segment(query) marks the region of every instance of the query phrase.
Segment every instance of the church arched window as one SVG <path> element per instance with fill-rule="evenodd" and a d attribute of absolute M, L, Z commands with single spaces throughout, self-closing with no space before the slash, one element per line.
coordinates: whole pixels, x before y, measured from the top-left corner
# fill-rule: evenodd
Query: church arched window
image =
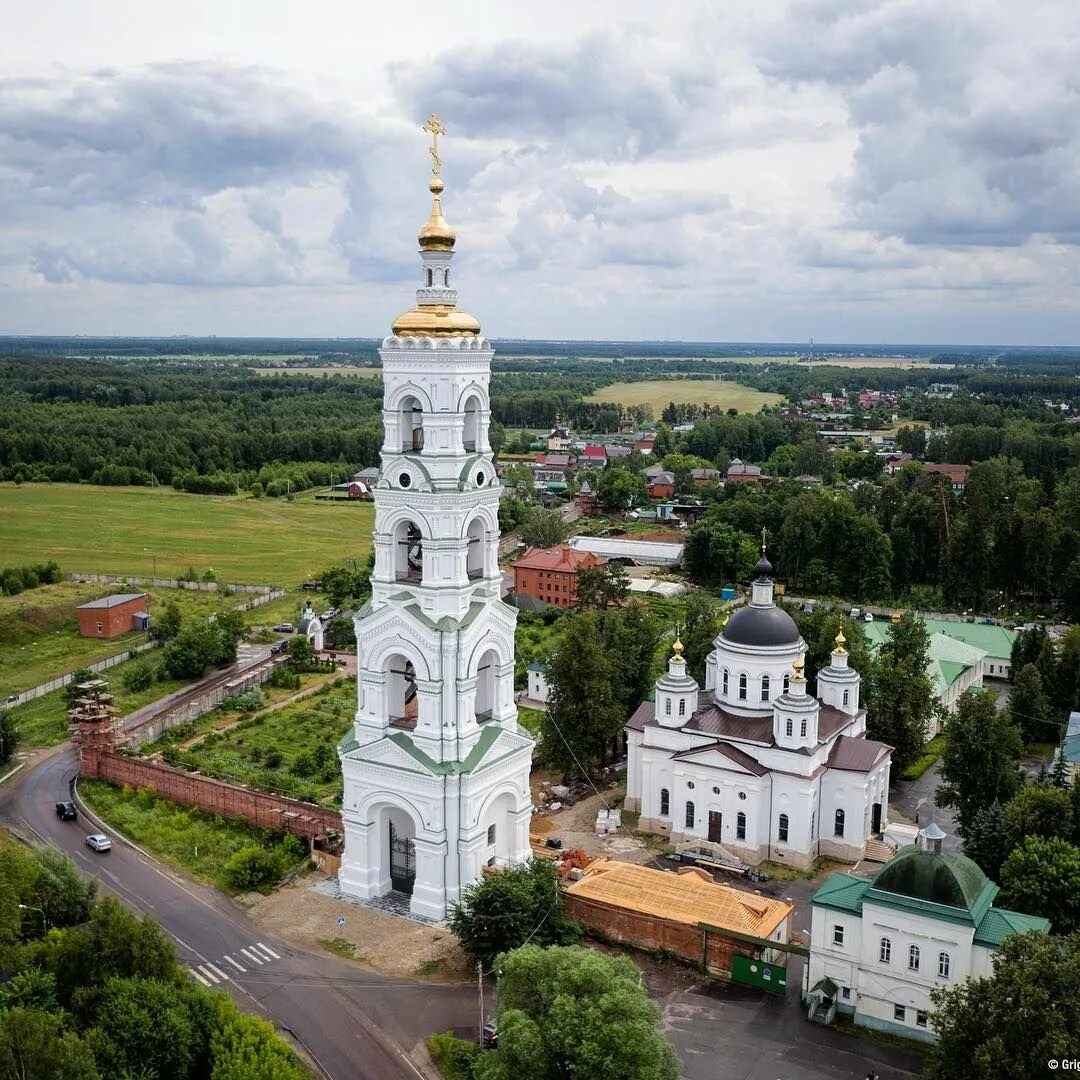
<path fill-rule="evenodd" d="M 805 738 L 807 734 L 807 722 L 806 718 L 802 718 L 800 725 L 800 737 Z"/>
<path fill-rule="evenodd" d="M 669 815 L 670 809 L 670 797 L 668 788 L 662 788 L 660 791 L 660 807 L 659 812 L 660 816 L 665 817 Z"/>
<path fill-rule="evenodd" d="M 744 812 L 738 812 L 736 819 L 736 839 L 741 840 L 746 840 L 746 816 Z"/>
<path fill-rule="evenodd" d="M 725 668 L 722 674 L 722 694 L 726 697 L 729 692 L 729 671 Z"/>
<path fill-rule="evenodd" d="M 428 287 L 433 287 L 433 271 L 430 267 L 426 271 L 426 282 Z"/>
<path fill-rule="evenodd" d="M 739 677 L 739 685 L 738 696 L 739 700 L 747 700 L 747 689 L 748 681 L 746 673 L 741 673 Z"/>
<path fill-rule="evenodd" d="M 695 817 L 695 806 L 693 802 L 688 800 L 685 807 L 685 826 L 688 830 L 694 827 Z"/>
<path fill-rule="evenodd" d="M 778 828 L 777 837 L 778 841 L 784 843 L 788 842 L 789 820 L 787 813 L 781 813 L 778 819 Z"/>
<path fill-rule="evenodd" d="M 783 691 L 785 694 L 789 692 L 790 678 L 789 674 L 785 674 L 783 678 Z"/>
<path fill-rule="evenodd" d="M 793 721 L 791 718 L 787 718 L 785 724 L 785 733 L 786 737 L 791 737 L 793 734 Z"/>
<path fill-rule="evenodd" d="M 845 825 L 845 811 L 842 809 L 837 809 L 834 818 L 834 836 L 843 838 Z"/>
<path fill-rule="evenodd" d="M 666 697 L 664 707 L 664 711 L 665 715 L 670 716 L 671 714 L 671 699 Z"/>
<path fill-rule="evenodd" d="M 920 968 L 920 961 L 921 955 L 919 946 L 913 943 L 909 948 L 909 969 L 917 972 Z"/>
<path fill-rule="evenodd" d="M 761 681 L 761 702 L 767 702 L 770 697 L 770 677 L 767 675 L 763 675 Z"/>
<path fill-rule="evenodd" d="M 842 703 L 845 708 L 849 705 L 849 690 L 845 689 L 843 692 Z"/>
<path fill-rule="evenodd" d="M 681 717 L 685 716 L 686 712 L 686 702 L 685 698 L 680 698 L 679 703 L 678 711 L 678 715 Z"/>

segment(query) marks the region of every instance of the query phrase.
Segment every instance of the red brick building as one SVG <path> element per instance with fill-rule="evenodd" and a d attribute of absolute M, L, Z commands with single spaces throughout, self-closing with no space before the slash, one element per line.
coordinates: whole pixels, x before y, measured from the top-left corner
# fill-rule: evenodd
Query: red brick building
<path fill-rule="evenodd" d="M 578 570 L 605 565 L 606 560 L 588 552 L 578 551 L 563 543 L 548 549 L 530 548 L 512 566 L 514 573 L 514 588 L 517 595 L 527 595 L 542 602 L 562 607 L 572 606 L 576 600 L 576 581 Z"/>
<path fill-rule="evenodd" d="M 80 634 L 88 637 L 111 638 L 136 630 L 144 630 L 148 628 L 147 597 L 144 593 L 130 594 L 115 594 L 81 605 L 77 608 Z"/>

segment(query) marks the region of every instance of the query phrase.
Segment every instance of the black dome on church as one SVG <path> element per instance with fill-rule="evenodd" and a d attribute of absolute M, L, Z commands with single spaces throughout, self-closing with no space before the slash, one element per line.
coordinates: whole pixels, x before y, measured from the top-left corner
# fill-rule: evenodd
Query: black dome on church
<path fill-rule="evenodd" d="M 724 639 L 735 644 L 760 647 L 794 645 L 801 639 L 797 625 L 788 613 L 774 606 L 762 607 L 749 605 L 737 609 L 730 617 L 721 634 Z"/>

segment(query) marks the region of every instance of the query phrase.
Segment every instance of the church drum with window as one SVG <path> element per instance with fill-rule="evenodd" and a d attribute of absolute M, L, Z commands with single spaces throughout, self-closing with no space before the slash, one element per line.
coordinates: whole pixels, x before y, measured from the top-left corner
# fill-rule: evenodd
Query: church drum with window
<path fill-rule="evenodd" d="M 670 834 L 672 841 L 709 840 L 751 865 L 770 860 L 806 869 L 821 855 L 852 861 L 864 856 L 866 841 L 886 828 L 891 747 L 865 738 L 866 714 L 859 701 L 860 677 L 849 665 L 843 634 L 838 635 L 830 664 L 817 673 L 817 698 L 808 694 L 803 668 L 804 645 L 793 619 L 773 602 L 772 566 L 763 555 L 756 568 L 751 601 L 730 616 L 707 659 L 704 691 L 688 673 L 678 641 L 666 672 L 656 683 L 655 700 L 641 703 L 628 724 L 627 809 L 640 811 L 640 828 Z"/>

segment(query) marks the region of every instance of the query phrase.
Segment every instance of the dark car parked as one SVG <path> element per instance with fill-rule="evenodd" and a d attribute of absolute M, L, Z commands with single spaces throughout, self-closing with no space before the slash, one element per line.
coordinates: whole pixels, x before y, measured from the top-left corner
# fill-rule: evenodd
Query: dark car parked
<path fill-rule="evenodd" d="M 72 801 L 65 801 L 63 802 L 56 802 L 55 807 L 57 817 L 62 820 L 77 820 L 77 809 Z"/>

